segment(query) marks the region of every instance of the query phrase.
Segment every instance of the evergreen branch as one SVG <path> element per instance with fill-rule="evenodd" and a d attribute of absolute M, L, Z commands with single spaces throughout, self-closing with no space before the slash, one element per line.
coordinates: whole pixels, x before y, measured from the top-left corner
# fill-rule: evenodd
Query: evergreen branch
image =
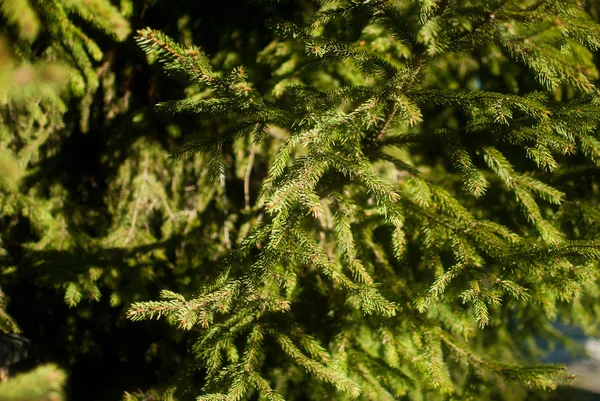
<path fill-rule="evenodd" d="M 345 208 L 341 211 L 337 211 L 334 215 L 334 225 L 339 248 L 350 267 L 354 276 L 359 282 L 364 283 L 370 286 L 374 284 L 373 280 L 364 267 L 361 261 L 357 259 L 356 250 L 356 245 L 352 233 L 350 220 L 347 216 L 347 206 L 341 202 L 339 204 L 340 208 Z"/>
<path fill-rule="evenodd" d="M 206 213 L 194 213 L 203 230 L 186 240 L 209 253 L 184 257 L 187 266 L 206 265 L 211 256 L 229 271 L 192 298 L 164 292 L 160 303 L 134 303 L 127 316 L 134 320 L 163 316 L 185 329 L 202 325 L 193 351 L 206 373 L 202 399 L 213 400 L 324 398 L 374 398 L 471 396 L 483 400 L 507 381 L 551 389 L 567 377 L 559 367 L 509 365 L 502 362 L 525 355 L 511 324 L 517 318 L 525 335 L 559 315 L 592 320 L 596 309 L 588 308 L 598 290 L 595 266 L 600 254 L 595 241 L 572 242 L 573 238 L 595 238 L 594 187 L 590 177 L 562 174 L 557 165 L 577 167 L 576 148 L 595 163 L 598 100 L 592 99 L 595 67 L 588 48 L 597 47 L 597 28 L 577 6 L 558 0 L 520 7 L 509 1 L 475 1 L 362 2 L 342 1 L 332 5 L 323 0 L 307 26 L 278 23 L 278 36 L 259 54 L 256 86 L 275 94 L 276 102 L 260 96 L 242 69 L 224 71 L 234 55 L 254 63 L 255 57 L 242 51 L 217 55 L 212 62 L 165 37 L 158 43 L 149 33 L 142 43 L 151 59 L 161 59 L 168 71 L 181 73 L 209 90 L 188 89 L 186 100 L 161 104 L 165 112 L 203 114 L 199 127 L 219 127 L 218 132 L 184 144 L 184 153 L 209 152 L 209 169 L 221 178 L 221 196 L 215 199 L 211 191 Z M 487 358 L 474 351 L 481 344 L 478 326 L 502 337 L 495 345 L 485 344 L 485 355 L 503 354 L 503 358 Z M 159 192 L 147 204 L 148 209 L 161 201 L 170 216 L 180 213 L 169 192 Z M 562 86 L 559 93 L 533 92 L 520 64 L 525 64 L 548 90 Z M 250 207 L 252 180 L 262 181 L 256 206 Z M 448 353 L 462 362 L 451 374 Z M 75 300 L 84 286 L 73 280 L 72 295 Z M 243 150 L 252 134 L 259 149 Z M 590 92 L 589 98 L 565 101 L 580 92 Z M 485 59 L 475 45 L 489 42 Z M 282 367 L 279 355 L 285 354 L 294 364 Z M 327 382 L 346 394 L 330 393 Z M 188 252 L 169 252 L 176 261 Z M 299 383 L 311 383 L 311 390 L 297 389 Z M 225 164 L 236 168 L 225 177 Z M 197 182 L 196 169 L 186 181 Z M 264 333 L 273 338 L 279 347 L 264 339 Z M 526 171 L 531 165 L 544 174 Z M 476 372 L 478 386 L 470 386 Z M 271 136 L 260 142 L 271 126 Z"/>
<path fill-rule="evenodd" d="M 387 397 L 392 396 L 394 400 L 401 396 L 406 394 L 411 385 L 415 382 L 413 379 L 400 370 L 383 362 L 378 358 L 371 356 L 368 351 L 362 347 L 358 351 L 351 354 L 353 365 L 367 381 L 370 385 L 378 390 L 377 393 Z"/>
<path fill-rule="evenodd" d="M 400 93 L 401 91 L 408 92 L 422 68 L 424 57 L 421 53 L 416 58 L 411 72 L 408 79 L 402 79 L 399 85 L 394 82 L 394 79 L 390 80 L 391 86 L 394 92 Z M 384 123 L 375 137 L 375 141 L 380 142 L 385 134 L 400 106 L 400 102 L 396 99 L 392 98 L 393 104 L 391 111 L 386 115 Z M 413 118 L 409 121 L 413 124 L 419 121 L 417 118 Z M 399 72 L 396 76 L 396 80 L 403 76 Z"/>
<path fill-rule="evenodd" d="M 388 113 L 384 122 L 384 123 L 376 136 L 376 141 L 381 141 L 387 130 L 399 107 L 399 105 L 397 102 L 392 106 L 392 110 Z"/>
<path fill-rule="evenodd" d="M 467 40 L 469 36 L 474 37 L 480 29 L 484 27 L 497 19 L 499 12 L 508 4 L 508 0 L 503 0 L 498 3 L 495 8 L 488 12 L 486 14 L 485 18 L 473 25 L 469 31 L 465 31 L 462 33 L 450 39 L 455 43 L 459 43 L 460 41 Z"/>
<path fill-rule="evenodd" d="M 426 346 L 424 353 L 428 363 L 427 364 L 428 374 L 431 385 L 445 393 L 449 393 L 453 392 L 452 383 L 447 366 L 444 361 L 439 336 L 434 336 L 434 334 L 430 332 L 426 332 L 424 335 Z"/>
<path fill-rule="evenodd" d="M 266 380 L 258 373 L 251 373 L 251 379 L 253 383 L 256 388 L 260 393 L 262 397 L 269 401 L 285 401 L 282 395 L 280 395 L 277 391 L 273 390 Z"/>
<path fill-rule="evenodd" d="M 305 356 L 293 343 L 287 336 L 277 333 L 272 333 L 275 339 L 283 351 L 297 363 L 304 367 L 307 371 L 313 374 L 319 379 L 330 383 L 335 386 L 337 390 L 347 393 L 354 398 L 358 397 L 362 390 L 351 380 L 338 371 L 321 364 Z"/>
<path fill-rule="evenodd" d="M 167 71 L 172 71 L 185 74 L 198 81 L 198 83 L 205 83 L 212 86 L 218 86 L 221 82 L 213 73 L 208 60 L 198 48 L 184 49 L 167 36 L 158 31 L 148 28 L 137 31 L 136 41 L 148 54 L 158 58 L 163 62 Z"/>
<path fill-rule="evenodd" d="M 126 39 L 130 32 L 129 22 L 120 14 L 119 10 L 110 3 L 102 0 L 69 0 L 65 2 L 67 6 L 74 9 L 81 17 L 94 23 L 108 33 L 114 35 L 116 39 L 122 41 Z"/>
<path fill-rule="evenodd" d="M 18 28 L 19 35 L 25 39 L 31 41 L 37 37 L 40 27 L 40 19 L 28 0 L 2 0 L 0 3 L 0 10 L 10 24 L 16 25 Z"/>
<path fill-rule="evenodd" d="M 4 401 L 37 400 L 63 400 L 63 387 L 66 380 L 65 373 L 52 364 L 48 364 L 37 367 L 34 371 L 26 373 L 21 373 L 9 381 L 0 383 L 0 398 Z"/>

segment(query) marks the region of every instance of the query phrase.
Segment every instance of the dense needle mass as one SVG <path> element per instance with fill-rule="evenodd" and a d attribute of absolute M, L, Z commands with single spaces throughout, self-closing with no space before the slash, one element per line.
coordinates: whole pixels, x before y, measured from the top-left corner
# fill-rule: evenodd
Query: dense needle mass
<path fill-rule="evenodd" d="M 90 64 L 57 60 L 56 66 L 27 65 L 34 92 L 5 88 L 0 151 L 4 152 L 0 208 L 3 216 L 3 268 L 15 287 L 25 278 L 60 290 L 77 319 L 89 320 L 91 302 L 105 299 L 119 312 L 102 316 L 106 321 L 132 331 L 139 321 L 165 317 L 170 327 L 151 322 L 164 334 L 145 355 L 169 364 L 168 373 L 145 385 L 147 393 L 127 394 L 129 400 L 162 395 L 184 400 L 326 400 L 525 399 L 534 390 L 551 390 L 573 378 L 562 366 L 539 363 L 548 343 L 563 341 L 555 322 L 568 322 L 597 335 L 600 254 L 597 170 L 600 160 L 598 72 L 594 56 L 600 45 L 596 5 L 566 0 L 530 1 L 495 0 L 341 1 L 283 3 L 264 1 L 245 6 L 257 22 L 240 22 L 221 4 L 203 19 L 201 6 L 179 15 L 177 22 L 143 29 L 145 8 L 122 5 L 120 12 L 99 1 L 81 3 L 105 12 L 99 26 L 118 40 L 127 37 L 125 14 L 140 28 L 134 37 L 153 69 L 150 88 L 135 74 L 143 68 L 115 50 L 105 57 L 92 39 L 83 40 Z M 83 161 L 64 161 L 80 144 L 96 144 L 94 165 L 83 172 L 81 184 L 62 170 Z M 37 31 L 2 8 L 5 17 L 23 32 L 12 45 L 24 49 Z M 78 69 L 68 96 L 60 83 L 67 68 Z M 47 21 L 57 18 L 41 4 L 31 8 Z M 67 100 L 78 104 L 77 125 L 66 111 Z M 210 29 L 228 33 L 216 46 Z M 58 48 L 78 57 L 74 45 Z M 91 15 L 83 8 L 77 12 L 84 21 Z M 131 96 L 143 87 L 144 101 Z M 5 70 L 18 75 L 20 66 Z"/>

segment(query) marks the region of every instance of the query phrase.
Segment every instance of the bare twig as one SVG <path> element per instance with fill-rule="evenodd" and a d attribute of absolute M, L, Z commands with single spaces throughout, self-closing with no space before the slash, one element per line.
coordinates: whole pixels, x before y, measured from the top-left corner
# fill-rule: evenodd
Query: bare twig
<path fill-rule="evenodd" d="M 135 228 L 140 207 L 141 207 L 142 189 L 141 186 L 140 192 L 137 198 L 133 214 L 130 228 L 126 237 L 121 246 L 125 246 L 132 238 Z M 149 163 L 149 159 L 148 154 L 146 154 L 145 161 L 143 176 L 142 186 L 144 185 L 148 172 Z"/>
<path fill-rule="evenodd" d="M 388 128 L 390 124 L 398 109 L 399 105 L 396 101 L 391 111 L 386 118 L 386 119 L 383 125 L 376 138 L 377 141 L 381 140 Z"/>
<path fill-rule="evenodd" d="M 227 219 L 229 213 L 228 208 L 229 203 L 226 191 L 226 184 L 225 175 L 221 175 L 221 185 L 223 193 L 222 199 L 223 201 L 223 207 L 224 221 L 223 225 L 224 237 L 224 241 L 226 249 L 230 250 L 232 246 L 231 245 L 229 226 Z"/>
<path fill-rule="evenodd" d="M 255 149 L 256 148 L 252 147 L 249 157 L 248 164 L 246 169 L 246 173 L 244 179 L 244 192 L 245 206 L 245 210 L 250 210 L 250 177 L 252 170 L 254 161 L 255 153 Z"/>

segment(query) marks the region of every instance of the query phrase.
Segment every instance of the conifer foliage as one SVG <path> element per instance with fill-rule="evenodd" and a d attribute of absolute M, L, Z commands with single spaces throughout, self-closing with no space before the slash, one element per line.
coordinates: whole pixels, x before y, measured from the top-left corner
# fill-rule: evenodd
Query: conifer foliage
<path fill-rule="evenodd" d="M 17 268 L 11 254 L 16 247 L 14 233 L 19 231 L 19 223 L 26 219 L 39 242 L 22 246 L 25 254 L 29 250 L 72 248 L 76 233 L 67 231 L 68 211 L 62 207 L 65 189 L 55 184 L 49 192 L 41 180 L 31 179 L 52 156 L 66 131 L 74 128 L 64 117 L 70 103 L 76 104 L 79 110 L 76 126 L 87 131 L 91 104 L 99 85 L 97 62 L 103 58 L 103 53 L 98 44 L 84 32 L 85 23 L 99 29 L 116 40 L 124 40 L 130 33 L 129 21 L 108 0 L 79 1 L 38 0 L 1 0 L 0 5 L 0 269 L 3 287 L 15 275 Z M 22 331 L 18 324 L 6 311 L 5 294 L 0 287 L 0 400 L 62 400 L 65 380 L 65 372 L 52 364 L 43 365 L 30 372 L 18 375 L 6 382 L 12 364 L 26 358 L 28 353 L 27 340 L 16 335 Z M 68 287 L 69 283 L 54 281 L 56 287 Z M 89 293 L 96 289 L 87 280 Z"/>
<path fill-rule="evenodd" d="M 0 384 L 0 399 L 60 399 L 65 381 L 68 395 L 76 394 L 78 360 L 94 352 L 131 369 L 126 376 L 141 375 L 152 359 L 162 366 L 140 391 L 139 381 L 126 382 L 125 400 L 464 400 L 520 400 L 574 380 L 563 366 L 541 363 L 545 349 L 568 340 L 556 329 L 556 322 L 573 324 L 598 337 L 600 233 L 598 170 L 600 160 L 598 62 L 600 8 L 580 0 L 337 0 L 239 2 L 253 22 L 240 22 L 229 2 L 196 2 L 80 0 L 0 0 L 0 137 L 0 331 L 11 338 L 35 335 L 33 346 L 48 350 L 48 335 L 59 343 L 36 362 L 54 362 L 48 355 L 64 355 L 60 364 L 45 364 Z M 110 381 L 111 369 L 95 369 L 93 382 Z M 106 337 L 126 351 L 112 355 Z M 30 311 L 29 302 L 47 309 Z M 163 319 L 168 325 L 140 320 Z"/>
<path fill-rule="evenodd" d="M 600 44 L 600 29 L 579 1 L 447 0 L 389 1 L 321 1 L 304 21 L 270 20 L 276 38 L 256 56 L 257 69 L 268 69 L 270 79 L 252 80 L 259 74 L 241 65 L 227 70 L 197 47 L 183 45 L 151 27 L 138 32 L 137 40 L 151 62 L 159 61 L 167 73 L 185 77 L 190 83 L 187 98 L 157 104 L 158 112 L 195 115 L 213 122 L 212 128 L 193 133 L 175 155 L 181 161 L 200 152 L 207 159 L 206 167 L 226 195 L 231 184 L 243 188 L 243 196 L 223 200 L 225 216 L 218 235 L 229 250 L 216 259 L 213 276 L 192 296 L 163 289 L 159 300 L 132 303 L 127 316 L 134 321 L 163 317 L 181 329 L 199 333 L 191 352 L 196 359 L 166 393 L 198 395 L 198 400 L 242 400 L 254 394 L 267 400 L 336 399 L 394 400 L 406 395 L 411 399 L 519 399 L 530 388 L 552 389 L 572 378 L 561 366 L 536 364 L 536 338 L 558 336 L 552 324 L 558 318 L 591 328 L 597 315 L 599 241 L 591 223 L 598 220 L 593 195 L 582 188 L 593 187 L 600 151 L 597 133 L 600 105 L 593 54 Z"/>

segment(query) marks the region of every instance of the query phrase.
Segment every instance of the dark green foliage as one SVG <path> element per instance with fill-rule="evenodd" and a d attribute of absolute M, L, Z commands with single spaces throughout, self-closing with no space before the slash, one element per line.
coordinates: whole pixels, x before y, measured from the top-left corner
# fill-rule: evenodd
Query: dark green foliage
<path fill-rule="evenodd" d="M 566 341 L 553 325 L 559 319 L 598 334 L 598 262 L 600 255 L 597 227 L 600 97 L 594 53 L 600 44 L 597 6 L 569 0 L 389 1 L 262 2 L 242 7 L 256 16 L 236 30 L 228 5 L 204 19 L 202 6 L 193 6 L 173 19 L 138 31 L 135 40 L 152 64 L 159 64 L 169 78 L 153 78 L 162 91 L 149 90 L 131 61 L 124 62 L 130 72 L 120 75 L 111 57 L 95 68 L 92 60 L 102 59 L 84 37 L 65 49 L 76 62 L 57 69 L 77 68 L 70 93 L 59 95 L 60 80 L 40 80 L 35 93 L 48 93 L 48 111 L 22 111 L 21 141 L 6 134 L 0 143 L 3 159 L 2 199 L 3 237 L 20 247 L 6 245 L 1 272 L 17 284 L 27 279 L 60 290 L 80 323 L 93 316 L 89 301 L 109 302 L 98 319 L 123 323 L 124 308 L 132 321 L 165 318 L 172 328 L 151 324 L 170 336 L 146 354 L 170 366 L 145 392 L 127 392 L 125 399 L 271 400 L 524 399 L 535 389 L 547 390 L 571 382 L 572 376 L 561 366 L 541 364 L 542 339 L 550 343 Z M 94 152 L 98 166 L 81 183 L 44 174 L 44 167 L 60 168 L 84 140 L 63 105 L 77 97 L 80 107 L 76 122 L 93 136 L 94 122 L 107 129 Z M 2 9 L 7 20 L 20 29 L 13 41 L 26 50 L 38 31 L 36 19 L 48 21 L 48 32 L 60 38 L 67 28 L 51 28 L 58 15 L 39 2 L 40 10 L 18 19 L 4 0 Z M 119 40 L 127 34 L 122 18 L 103 2 L 72 3 L 71 8 L 85 21 L 94 13 L 104 17 L 97 26 Z M 217 21 L 232 21 L 223 28 L 219 46 L 214 45 L 210 31 Z M 146 6 L 123 3 L 121 13 L 142 16 Z M 42 117 L 52 116 L 48 139 L 38 139 Z M 7 91 L 7 102 L 31 105 Z M 70 330 L 75 341 L 80 333 L 76 323 Z M 134 82 L 121 91 L 116 82 Z M 143 106 L 131 93 L 146 96 Z M 184 338 L 189 352 L 179 354 Z M 8 116 L 2 127 L 16 125 Z M 59 135 L 71 131 L 70 143 Z M 183 90 L 168 89 L 176 82 Z"/>
<path fill-rule="evenodd" d="M 590 79 L 598 76 L 591 57 L 600 40 L 600 29 L 578 4 L 563 1 L 531 3 L 430 1 L 422 2 L 327 3 L 302 26 L 284 21 L 273 26 L 279 37 L 258 56 L 273 69 L 272 90 L 257 91 L 248 81 L 244 67 L 216 72 L 198 48 L 182 48 L 164 35 L 151 30 L 138 31 L 138 42 L 151 58 L 162 59 L 168 72 L 182 72 L 200 91 L 198 96 L 160 104 L 160 109 L 174 113 L 204 113 L 222 119 L 218 131 L 201 133 L 183 148 L 183 154 L 206 153 L 212 174 L 224 177 L 227 157 L 268 165 L 256 203 L 245 208 L 260 221 L 241 233 L 240 246 L 221 261 L 221 277 L 192 299 L 164 290 L 161 301 L 136 303 L 129 309 L 129 318 L 137 320 L 164 316 L 182 328 L 204 327 L 195 350 L 207 372 L 203 399 L 240 399 L 254 392 L 265 398 L 295 399 L 293 387 L 310 386 L 309 397 L 384 399 L 405 395 L 430 398 L 445 394 L 482 399 L 493 389 L 504 389 L 506 380 L 533 387 L 552 388 L 570 377 L 556 366 L 526 366 L 529 336 L 547 331 L 560 313 L 586 325 L 598 311 L 588 306 L 597 297 L 597 262 L 600 252 L 593 235 L 577 236 L 561 227 L 563 213 L 582 209 L 578 201 L 563 205 L 568 196 L 554 181 L 560 176 L 559 161 L 572 166 L 572 154 L 582 154 L 595 164 L 598 91 Z M 514 66 L 539 84 L 503 93 L 462 88 L 461 75 L 451 73 L 465 61 L 453 55 L 467 53 L 480 70 L 475 82 L 499 69 L 493 65 Z M 443 69 L 453 88 L 439 81 L 432 72 Z M 383 55 L 375 42 L 394 43 Z M 483 63 L 476 58 L 480 51 L 494 56 Z M 307 374 L 300 379 L 292 365 L 302 366 Z M 245 155 L 229 151 L 245 147 L 254 142 Z M 352 39 L 339 28 L 352 26 Z M 316 322 L 332 322 L 317 328 Z"/>

